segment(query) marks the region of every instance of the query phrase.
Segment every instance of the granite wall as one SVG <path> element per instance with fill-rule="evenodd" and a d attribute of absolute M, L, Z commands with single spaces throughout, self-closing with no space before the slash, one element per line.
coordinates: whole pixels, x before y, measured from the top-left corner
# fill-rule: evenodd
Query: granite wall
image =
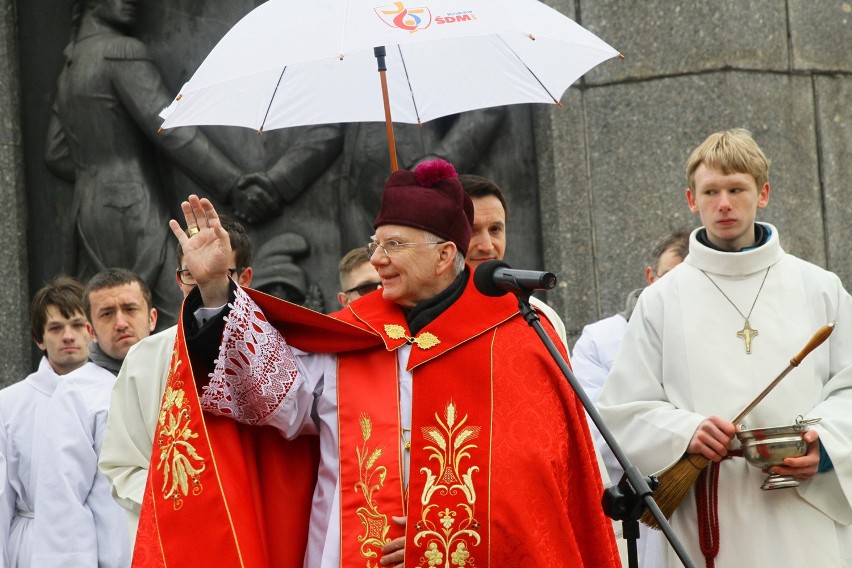
<path fill-rule="evenodd" d="M 20 97 L 17 42 L 16 37 L 16 6 L 14 0 L 0 0 L 0 266 L 4 274 L 4 285 L 0 287 L 0 344 L 3 348 L 3 355 L 0 359 L 0 387 L 21 378 L 24 371 L 29 369 L 31 364 L 28 314 L 29 291 L 27 284 L 28 272 L 25 239 L 26 214 L 20 115 Z"/>

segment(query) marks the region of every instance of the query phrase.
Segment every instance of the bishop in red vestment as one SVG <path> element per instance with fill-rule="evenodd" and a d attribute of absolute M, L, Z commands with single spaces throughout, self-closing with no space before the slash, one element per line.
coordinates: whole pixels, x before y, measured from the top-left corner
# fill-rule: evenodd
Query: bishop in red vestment
<path fill-rule="evenodd" d="M 149 480 L 135 559 L 156 557 L 157 565 L 172 565 L 192 542 L 172 547 L 179 524 L 226 522 L 226 535 L 207 546 L 226 549 L 240 566 L 299 565 L 301 547 L 306 547 L 305 566 L 375 566 L 405 562 L 406 566 L 498 566 L 617 567 L 619 562 L 610 522 L 599 507 L 602 486 L 583 410 L 535 334 L 518 313 L 515 299 L 486 297 L 476 291 L 463 260 L 470 237 L 472 206 L 448 163 L 437 161 L 392 174 L 386 184 L 371 251 L 383 288 L 352 303 L 332 319 L 229 283 L 223 257 L 229 247 L 210 203 L 193 197 L 183 206 L 189 229 L 200 229 L 191 239 L 173 222 L 188 265 L 199 284 L 196 305 L 184 310 L 183 326 L 193 330 L 179 335 L 177 362 L 187 362 L 180 386 L 194 379 L 199 389 L 181 389 L 201 421 L 187 439 L 196 443 L 184 461 L 193 467 L 184 486 L 161 473 Z M 228 306 L 196 332 L 201 301 L 206 308 Z M 292 495 L 310 484 L 319 471 L 311 505 Z M 307 536 L 303 519 L 287 515 L 288 503 L 310 516 Z M 162 488 L 175 489 L 182 507 L 168 506 Z M 270 452 L 285 457 L 264 468 L 255 464 Z M 319 442 L 319 466 L 312 460 L 316 447 L 305 439 Z M 179 356 L 186 336 L 190 352 Z M 203 492 L 181 491 L 202 484 Z M 274 428 L 283 436 L 269 437 Z"/>

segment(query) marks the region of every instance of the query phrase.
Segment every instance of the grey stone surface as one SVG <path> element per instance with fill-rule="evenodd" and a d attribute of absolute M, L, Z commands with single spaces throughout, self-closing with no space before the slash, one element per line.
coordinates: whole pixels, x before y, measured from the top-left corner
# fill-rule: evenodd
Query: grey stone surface
<path fill-rule="evenodd" d="M 747 127 L 774 163 L 769 173 L 772 190 L 769 207 L 758 216 L 778 226 L 787 251 L 824 266 L 825 256 L 816 124 L 811 78 L 729 71 L 588 88 L 583 93 L 582 115 L 551 123 L 552 134 L 538 133 L 553 140 L 554 159 L 540 154 L 540 171 L 552 170 L 551 176 L 540 173 L 542 195 L 551 195 L 544 185 L 554 184 L 556 195 L 547 214 L 562 221 L 558 244 L 545 244 L 545 257 L 550 269 L 573 274 L 594 267 L 594 280 L 588 279 L 584 285 L 560 292 L 567 327 L 574 334 L 585 324 L 623 309 L 625 297 L 631 290 L 644 285 L 644 271 L 652 245 L 658 236 L 673 229 L 697 226 L 699 220 L 688 211 L 684 193 L 686 185 L 684 165 L 690 151 L 712 132 L 736 126 Z M 577 151 L 570 135 L 583 136 L 589 164 L 570 163 Z M 588 231 L 584 237 L 571 231 Z M 598 290 L 587 289 L 594 282 Z"/>
<path fill-rule="evenodd" d="M 591 181 L 588 175 L 588 158 L 586 148 L 586 132 L 583 108 L 585 94 L 578 89 L 570 89 L 563 99 L 564 108 L 538 107 L 535 116 L 536 147 L 539 164 L 539 185 L 544 264 L 547 270 L 555 273 L 558 279 L 557 288 L 547 293 L 546 300 L 562 317 L 568 334 L 577 337 L 580 330 L 576 323 L 594 320 L 600 312 L 595 259 L 595 236 L 591 216 L 594 198 Z"/>
<path fill-rule="evenodd" d="M 852 47 L 852 3 L 848 0 L 789 0 L 789 27 L 792 49 L 792 68 L 801 71 L 839 71 L 848 72 L 852 71 L 852 56 L 849 51 Z"/>
<path fill-rule="evenodd" d="M 852 77 L 848 76 L 818 77 L 815 82 L 817 117 L 817 127 L 820 143 L 820 166 L 825 196 L 825 215 L 826 219 L 824 236 L 827 250 L 828 264 L 841 278 L 848 290 L 852 288 L 852 228 L 850 181 L 852 177 L 852 108 Z"/>
<path fill-rule="evenodd" d="M 24 203 L 24 192 L 20 121 L 19 96 L 20 91 L 18 71 L 15 1 L 11 0 L 1 0 L 0 5 L 0 118 L 0 208 L 0 265 L 4 273 L 4 284 L 0 289 L 0 340 L 4 353 L 0 360 L 0 388 L 23 378 L 30 370 L 30 355 L 27 315 L 28 297 L 25 228 L 26 211 Z"/>
<path fill-rule="evenodd" d="M 787 17 L 785 0 L 759 0 L 747 2 L 730 0 L 708 2 L 699 0 L 673 2 L 669 0 L 648 0 L 629 2 L 622 0 L 597 0 L 579 3 L 580 23 L 598 35 L 626 57 L 617 65 L 602 65 L 586 75 L 586 82 L 595 84 L 697 72 L 727 68 L 740 69 L 783 70 L 788 69 Z"/>

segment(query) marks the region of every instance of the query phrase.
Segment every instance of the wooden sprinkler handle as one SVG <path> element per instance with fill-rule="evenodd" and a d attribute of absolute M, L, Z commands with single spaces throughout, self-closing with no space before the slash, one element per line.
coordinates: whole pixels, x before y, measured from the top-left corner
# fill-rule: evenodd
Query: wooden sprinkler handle
<path fill-rule="evenodd" d="M 803 349 L 790 360 L 790 364 L 731 422 L 736 425 L 741 423 L 744 418 L 758 403 L 762 401 L 777 384 L 791 371 L 801 363 L 803 359 L 826 340 L 834 330 L 835 322 L 834 321 L 821 327 L 811 338 Z"/>

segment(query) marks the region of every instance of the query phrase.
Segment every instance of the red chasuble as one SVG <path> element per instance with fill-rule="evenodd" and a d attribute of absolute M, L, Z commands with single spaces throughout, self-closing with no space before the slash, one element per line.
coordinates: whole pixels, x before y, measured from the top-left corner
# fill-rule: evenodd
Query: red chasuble
<path fill-rule="evenodd" d="M 383 300 L 380 292 L 367 295 L 336 315 L 335 325 L 330 318 L 248 291 L 267 317 L 293 346 L 310 351 L 338 352 L 338 405 L 341 504 L 342 566 L 376 567 L 381 545 L 403 533 L 391 516 L 406 516 L 406 566 L 479 566 L 615 567 L 620 565 L 609 520 L 603 515 L 600 504 L 602 486 L 583 409 L 533 330 L 519 317 L 515 297 L 491 298 L 480 295 L 469 281 L 462 297 L 413 337 L 400 307 Z M 411 433 L 404 432 L 400 426 L 397 349 L 410 342 L 408 368 L 413 374 Z M 228 511 L 209 509 L 207 517 L 195 515 L 192 527 L 228 522 L 239 537 L 233 510 L 240 506 L 227 501 Z M 223 566 L 288 566 L 267 555 L 264 563 L 216 563 Z M 263 499 L 253 504 L 269 519 L 280 505 Z M 410 461 L 409 487 L 403 485 L 402 464 L 407 454 Z M 205 485 L 204 491 L 227 495 L 224 482 L 218 488 Z M 154 528 L 164 542 L 162 523 Z M 153 496 L 158 498 L 159 482 L 154 482 Z M 280 469 L 293 468 L 292 457 Z M 248 440 L 235 436 L 235 446 Z M 172 506 L 169 516 L 181 513 Z M 369 340 L 356 332 L 369 332 Z M 187 541 L 184 548 L 198 549 Z"/>
<path fill-rule="evenodd" d="M 600 504 L 602 485 L 583 409 L 532 328 L 520 317 L 515 297 L 490 298 L 482 296 L 469 281 L 464 294 L 448 309 L 412 338 L 402 311 L 376 293 L 363 298 L 335 316 L 381 335 L 385 348 L 340 354 L 338 380 L 342 515 L 342 556 L 344 566 L 373 566 L 368 562 L 383 540 L 394 537 L 395 524 L 386 521 L 392 516 L 407 516 L 405 566 L 494 566 L 603 567 L 620 565 L 609 520 L 603 514 Z M 410 470 L 407 494 L 401 483 L 399 405 L 396 349 L 408 342 L 412 344 L 408 367 L 413 374 L 412 419 L 410 438 Z M 561 345 L 554 331 L 545 323 L 551 337 Z"/>

